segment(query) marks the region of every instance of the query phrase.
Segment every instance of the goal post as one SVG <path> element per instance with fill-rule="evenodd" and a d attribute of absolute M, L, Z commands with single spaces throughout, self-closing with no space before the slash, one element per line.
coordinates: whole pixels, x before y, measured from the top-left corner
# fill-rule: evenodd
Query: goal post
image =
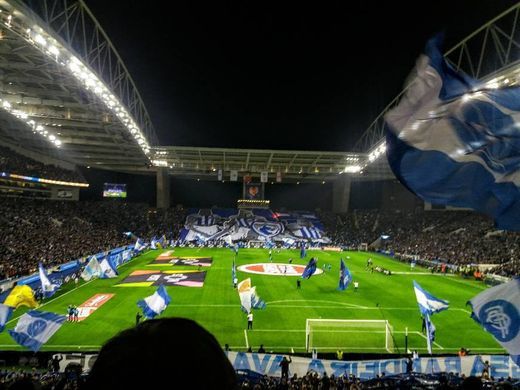
<path fill-rule="evenodd" d="M 385 350 L 390 353 L 394 352 L 393 328 L 387 320 L 368 320 L 361 319 L 357 320 L 343 319 L 306 319 L 306 350 L 308 352 L 314 349 L 334 351 L 338 349 L 345 350 L 357 350 L 361 351 L 380 350 Z"/>

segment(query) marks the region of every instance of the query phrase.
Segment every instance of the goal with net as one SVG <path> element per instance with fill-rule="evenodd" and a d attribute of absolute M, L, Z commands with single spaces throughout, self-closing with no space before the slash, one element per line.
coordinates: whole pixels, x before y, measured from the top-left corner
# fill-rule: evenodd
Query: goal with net
<path fill-rule="evenodd" d="M 328 319 L 306 319 L 306 348 L 308 352 L 315 349 L 323 351 L 334 351 L 338 349 L 346 351 L 370 351 L 385 350 L 390 353 L 394 353 L 394 348 L 393 329 L 387 320 L 368 320 Z"/>

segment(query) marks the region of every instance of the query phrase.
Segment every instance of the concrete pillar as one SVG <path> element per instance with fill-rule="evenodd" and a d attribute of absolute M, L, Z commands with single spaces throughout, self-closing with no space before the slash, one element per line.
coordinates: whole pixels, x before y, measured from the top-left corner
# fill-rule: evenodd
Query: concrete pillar
<path fill-rule="evenodd" d="M 346 213 L 349 209 L 350 194 L 351 184 L 351 177 L 347 174 L 342 174 L 334 181 L 333 186 L 333 190 L 332 211 L 336 213 Z"/>
<path fill-rule="evenodd" d="M 161 209 L 165 209 L 170 207 L 170 184 L 168 172 L 168 168 L 158 168 L 157 172 L 156 189 L 156 207 Z"/>

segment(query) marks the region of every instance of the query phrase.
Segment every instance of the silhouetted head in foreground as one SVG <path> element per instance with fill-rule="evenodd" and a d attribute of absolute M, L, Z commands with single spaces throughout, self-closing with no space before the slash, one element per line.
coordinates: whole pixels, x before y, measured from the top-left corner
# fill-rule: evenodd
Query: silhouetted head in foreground
<path fill-rule="evenodd" d="M 87 380 L 87 389 L 117 389 L 138 388 L 157 389 L 166 388 L 170 389 L 181 388 L 208 389 L 236 389 L 235 371 L 214 336 L 192 320 L 180 318 L 166 318 L 146 321 L 137 326 L 123 331 L 106 343 L 102 348 Z"/>

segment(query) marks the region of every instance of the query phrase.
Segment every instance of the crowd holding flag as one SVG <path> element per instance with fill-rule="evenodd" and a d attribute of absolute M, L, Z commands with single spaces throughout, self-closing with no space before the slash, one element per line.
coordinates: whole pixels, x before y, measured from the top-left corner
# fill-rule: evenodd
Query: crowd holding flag
<path fill-rule="evenodd" d="M 309 261 L 304 270 L 301 277 L 303 278 L 301 279 L 308 279 L 315 273 L 317 266 L 317 262 L 316 258 L 312 257 Z"/>
<path fill-rule="evenodd" d="M 441 311 L 448 309 L 449 305 L 447 301 L 437 298 L 422 288 L 417 282 L 413 281 L 415 294 L 420 311 L 425 321 L 427 338 L 427 345 L 428 353 L 432 354 L 432 344 L 435 338 L 435 327 L 431 321 L 430 316 Z"/>
<path fill-rule="evenodd" d="M 472 308 L 472 318 L 482 326 L 486 331 L 491 333 L 500 345 L 508 351 L 512 360 L 520 367 L 520 278 L 517 277 L 508 282 L 487 289 L 471 299 L 468 303 Z"/>
<path fill-rule="evenodd" d="M 97 261 L 97 257 L 93 255 L 83 270 L 81 274 L 82 279 L 86 281 L 88 281 L 94 278 L 98 278 L 102 276 L 103 275 L 103 271 L 98 260 Z"/>
<path fill-rule="evenodd" d="M 349 269 L 348 268 L 345 264 L 343 260 L 344 259 L 340 259 L 340 270 L 339 281 L 339 285 L 338 289 L 342 291 L 346 289 L 352 280 L 352 276 Z"/>
<path fill-rule="evenodd" d="M 13 312 L 14 308 L 5 304 L 0 304 L 0 331 L 1 333 L 4 329 L 6 324 L 9 320 Z"/>
<path fill-rule="evenodd" d="M 493 217 L 499 229 L 520 231 L 520 152 L 520 135 L 517 124 L 520 120 L 520 87 L 506 87 L 498 89 L 494 86 L 487 86 L 454 69 L 444 58 L 440 49 L 442 37 L 438 36 L 427 42 L 425 53 L 418 60 L 413 77 L 398 105 L 385 115 L 386 139 L 386 149 L 389 164 L 399 181 L 424 200 L 432 203 L 470 208 Z"/>
<path fill-rule="evenodd" d="M 55 294 L 55 292 L 59 289 L 60 285 L 51 282 L 48 277 L 46 271 L 43 266 L 42 263 L 39 263 L 39 275 L 41 283 L 41 287 L 42 293 L 45 298 L 48 298 Z"/>
<path fill-rule="evenodd" d="M 9 330 L 8 332 L 14 340 L 17 343 L 28 348 L 34 352 L 37 352 L 52 336 L 62 325 L 67 316 L 54 314 L 54 313 L 31 310 L 21 316 L 14 330 Z"/>
<path fill-rule="evenodd" d="M 147 318 L 153 318 L 161 314 L 167 307 L 171 303 L 171 298 L 168 294 L 164 285 L 160 285 L 154 294 L 143 299 L 138 301 L 137 306 L 142 309 L 143 315 Z"/>
<path fill-rule="evenodd" d="M 21 306 L 26 306 L 30 308 L 37 308 L 38 304 L 34 296 L 34 292 L 29 285 L 16 285 L 12 290 L 9 295 L 5 298 L 4 304 L 16 309 Z"/>

